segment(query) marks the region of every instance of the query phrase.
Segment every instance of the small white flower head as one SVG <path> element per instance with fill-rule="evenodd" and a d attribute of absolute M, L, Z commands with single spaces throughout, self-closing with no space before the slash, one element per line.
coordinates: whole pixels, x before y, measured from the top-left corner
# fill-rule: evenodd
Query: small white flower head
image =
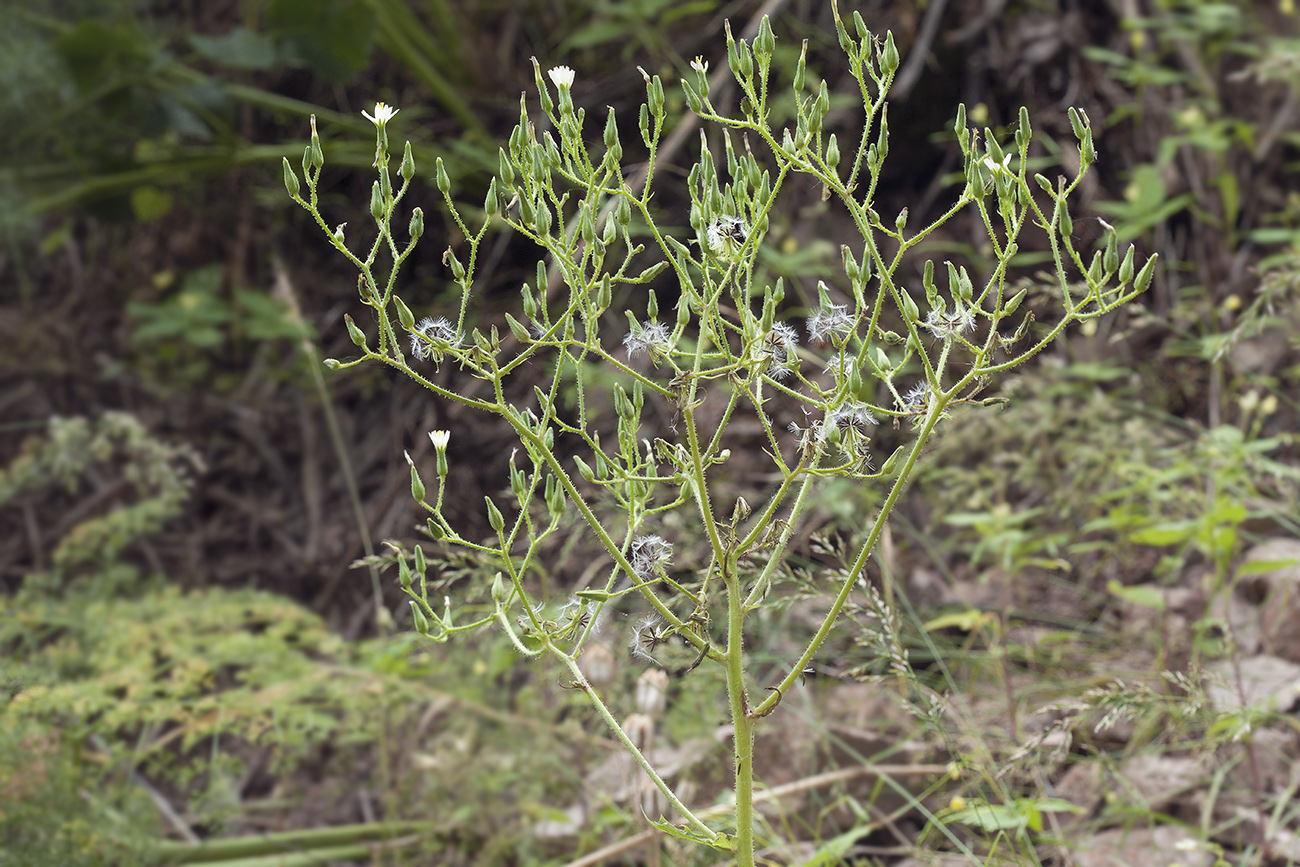
<path fill-rule="evenodd" d="M 851 333 L 854 323 L 853 317 L 848 314 L 846 305 L 837 305 L 833 304 L 828 307 L 821 307 L 805 321 L 811 342 L 819 347 L 825 347 L 828 342 L 841 343 Z"/>
<path fill-rule="evenodd" d="M 446 318 L 440 317 L 436 319 L 426 317 L 418 323 L 415 329 L 410 335 L 411 351 L 418 360 L 428 360 L 431 356 L 440 361 L 443 352 L 459 344 L 459 338 L 454 328 Z"/>
<path fill-rule="evenodd" d="M 375 112 L 373 116 L 365 111 L 361 113 L 369 120 L 381 130 L 386 124 L 400 109 L 394 108 L 382 102 L 377 102 L 375 106 Z"/>
<path fill-rule="evenodd" d="M 647 580 L 664 571 L 671 562 L 672 552 L 672 545 L 657 534 L 636 537 L 632 542 L 630 549 L 632 566 L 637 577 L 643 580 Z"/>
<path fill-rule="evenodd" d="M 865 403 L 854 401 L 849 401 L 831 412 L 826 419 L 826 424 L 838 428 L 841 432 L 855 434 L 859 436 L 867 436 L 867 429 L 878 424 L 877 420 Z"/>
<path fill-rule="evenodd" d="M 738 217 L 724 214 L 712 222 L 706 230 L 706 239 L 709 250 L 719 260 L 729 262 L 736 259 L 749 237 L 750 229 L 744 220 Z"/>
<path fill-rule="evenodd" d="M 798 344 L 798 336 L 795 328 L 785 323 L 774 323 L 771 330 L 764 336 L 761 346 L 762 357 L 766 360 L 764 373 L 778 380 L 785 378 L 798 366 L 797 348 Z"/>
<path fill-rule="evenodd" d="M 925 412 L 928 407 L 930 394 L 930 389 L 928 383 L 923 381 L 914 386 L 902 396 L 902 403 L 900 409 L 904 412 L 910 414 L 917 414 Z"/>
<path fill-rule="evenodd" d="M 666 356 L 671 349 L 671 337 L 667 325 L 654 320 L 642 324 L 636 323 L 625 337 L 623 342 L 630 361 L 643 352 L 648 353 L 652 360 L 657 363 Z"/>
<path fill-rule="evenodd" d="M 702 56 L 697 56 L 691 63 L 691 68 L 701 75 L 707 74 L 709 63 L 704 60 Z"/>
<path fill-rule="evenodd" d="M 800 428 L 797 423 L 791 422 L 788 427 L 790 431 L 798 435 L 798 445 L 801 451 L 818 451 L 825 445 L 825 429 L 822 420 L 812 420 L 807 428 Z"/>
<path fill-rule="evenodd" d="M 638 620 L 634 626 L 629 646 L 633 658 L 643 660 L 659 667 L 658 661 L 652 655 L 658 645 L 667 637 L 659 627 L 662 621 L 658 614 L 650 614 Z"/>
<path fill-rule="evenodd" d="M 429 437 L 436 450 L 440 452 L 445 452 L 449 444 L 450 430 L 436 430 L 428 432 Z"/>
<path fill-rule="evenodd" d="M 562 90 L 569 89 L 572 85 L 575 78 L 575 73 L 573 69 L 567 66 L 558 66 L 548 70 L 548 75 L 557 88 Z"/>
<path fill-rule="evenodd" d="M 972 330 L 975 326 L 975 316 L 973 312 L 958 306 L 951 313 L 939 308 L 931 310 L 923 324 L 935 337 L 946 340 L 954 338 Z"/>
<path fill-rule="evenodd" d="M 850 354 L 841 351 L 828 360 L 823 372 L 834 376 L 837 389 L 842 385 L 842 380 L 846 381 L 851 379 L 856 368 L 856 358 Z"/>

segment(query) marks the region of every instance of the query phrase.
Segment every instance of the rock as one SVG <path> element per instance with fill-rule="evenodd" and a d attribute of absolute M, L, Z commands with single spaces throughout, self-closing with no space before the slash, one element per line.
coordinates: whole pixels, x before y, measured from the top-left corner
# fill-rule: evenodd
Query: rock
<path fill-rule="evenodd" d="M 1181 827 L 1174 825 L 1160 825 L 1153 830 L 1147 828 L 1113 829 L 1076 842 L 1076 867 L 1210 867 L 1214 861 L 1214 854 L 1199 839 Z"/>
<path fill-rule="evenodd" d="M 1259 630 L 1262 649 L 1269 654 L 1294 663 L 1300 663 L 1300 630 L 1295 628 L 1300 621 L 1300 540 L 1288 538 L 1275 538 L 1253 548 L 1247 555 L 1238 572 L 1237 590 L 1245 599 L 1261 602 Z"/>
<path fill-rule="evenodd" d="M 1210 701 L 1216 709 L 1229 711 L 1241 708 L 1243 694 L 1246 705 L 1268 712 L 1287 713 L 1300 697 L 1300 665 L 1274 656 L 1261 655 L 1240 660 L 1240 692 L 1238 687 L 1237 670 L 1231 660 L 1221 660 L 1208 667 L 1209 671 L 1222 679 L 1224 685 L 1212 684 L 1206 689 Z"/>
<path fill-rule="evenodd" d="M 1119 769 L 1119 773 L 1127 782 L 1131 795 L 1136 796 L 1137 805 L 1148 811 L 1172 813 L 1171 805 L 1180 800 L 1186 801 L 1188 792 L 1208 775 L 1197 762 L 1189 758 L 1155 754 L 1141 754 L 1128 759 Z"/>

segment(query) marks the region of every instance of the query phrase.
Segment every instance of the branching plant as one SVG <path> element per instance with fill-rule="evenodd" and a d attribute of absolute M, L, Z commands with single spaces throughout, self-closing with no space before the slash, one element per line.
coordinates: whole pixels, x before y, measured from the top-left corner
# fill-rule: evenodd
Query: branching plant
<path fill-rule="evenodd" d="M 689 177 L 691 239 L 674 237 L 655 221 L 650 179 L 666 122 L 664 84 L 649 74 L 638 123 L 650 170 L 633 187 L 612 109 L 604 123 L 603 154 L 584 139 L 585 111 L 571 99 L 572 69 L 549 69 L 554 95 L 534 61 L 540 108 L 550 129 L 538 130 L 524 103 L 475 227 L 456 206 L 442 161 L 436 167 L 437 187 L 469 247 L 464 261 L 449 249 L 445 258 L 462 296 L 456 315 L 419 320 L 395 292 L 398 272 L 425 230 L 423 211 L 413 208 L 405 241 L 390 229 L 416 170 L 408 143 L 394 179 L 386 127 L 396 109 L 376 105 L 377 171 L 370 204 L 378 236 L 360 252 L 319 213 L 316 188 L 324 158 L 315 129 L 303 158 L 306 198 L 291 164 L 284 162 L 285 185 L 359 274 L 360 301 L 374 312 L 369 329 L 345 318 L 358 357 L 325 362 L 333 370 L 376 361 L 410 377 L 441 398 L 499 417 L 518 439 L 522 467 L 512 458 L 509 478 L 516 502 L 503 509 L 487 497 L 486 510 L 496 540 L 482 545 L 459 534 L 443 514 L 449 432 L 432 432 L 439 481 L 432 494 L 412 464 L 412 489 L 437 544 L 471 549 L 499 560 L 490 614 L 467 619 L 449 599 L 429 599 L 424 552 L 400 559 L 400 576 L 418 631 L 436 641 L 495 624 L 523 657 L 554 656 L 683 819 L 656 823 L 665 832 L 733 852 L 741 865 L 754 864 L 752 752 L 756 725 L 773 712 L 819 651 L 855 588 L 865 586 L 865 565 L 931 434 L 955 402 L 973 402 L 989 376 L 1015 367 L 1056 339 L 1072 322 L 1105 315 L 1143 291 L 1152 279 L 1154 259 L 1136 272 L 1131 247 L 1121 259 L 1113 229 L 1089 261 L 1074 245 L 1067 201 L 1095 158 L 1088 119 L 1070 110 L 1082 166 L 1072 181 L 1028 174 L 1031 122 L 1022 108 L 1012 145 L 968 127 L 960 106 L 954 129 L 965 159 L 965 186 L 955 203 L 934 223 L 908 233 L 906 210 L 886 224 L 872 206 L 889 143 L 886 98 L 900 59 L 891 34 L 877 40 L 855 12 L 852 34 L 836 12 L 837 35 L 860 87 L 866 122 L 856 145 L 847 150 L 823 124 L 831 102 L 828 86 L 806 90 L 804 48 L 794 75 L 795 129 L 771 129 L 769 78 L 776 39 L 766 19 L 751 44 L 727 34 L 728 61 L 742 95 L 738 115 L 724 114 L 710 102 L 707 64 L 698 58 L 681 84 L 691 111 L 723 132 L 726 180 L 705 142 Z M 604 609 L 628 603 L 640 596 L 655 612 L 635 638 L 638 652 L 675 635 L 724 672 L 734 739 L 735 828 L 717 831 L 681 802 L 622 728 L 577 663 Z M 780 682 L 757 688 L 745 678 L 745 617 L 763 604 L 820 482 L 839 475 L 888 490 L 818 629 Z M 782 281 L 760 286 L 755 267 L 776 201 L 798 175 L 811 176 L 860 232 L 861 247 L 843 247 L 844 304 L 819 282 L 815 309 L 805 310 L 806 343 L 789 317 Z M 504 315 L 509 331 L 471 327 L 468 316 L 480 248 L 488 233 L 506 226 L 543 249 L 536 282 L 523 288 L 522 317 Z M 564 606 L 540 597 L 532 574 L 567 508 L 574 508 L 612 563 L 603 577 Z M 901 284 L 904 255 L 968 207 L 977 210 L 998 263 L 981 285 L 952 263 L 942 288 L 927 261 L 918 288 Z M 744 414 L 760 425 L 774 486 L 732 503 L 721 503 L 716 479 L 729 458 L 727 427 Z M 1038 327 L 1009 271 L 1026 232 L 1049 249 L 1055 277 L 1045 289 L 1057 306 Z M 708 555 L 684 582 L 667 571 L 673 545 L 662 537 L 665 512 L 694 512 L 707 535 Z M 647 286 L 669 270 L 676 309 L 665 317 L 651 288 L 644 318 L 611 309 L 616 287 Z M 592 384 L 582 370 L 593 363 L 612 370 L 616 431 L 599 431 Z M 878 464 L 870 452 L 874 428 L 883 417 L 907 422 L 915 437 Z M 647 402 L 659 402 L 674 419 L 656 438 L 641 418 Z M 439 385 L 426 374 L 444 363 L 464 372 L 460 386 Z M 783 429 L 768 416 L 775 407 L 799 406 L 804 421 Z M 527 400 L 510 399 L 512 380 L 533 384 Z M 730 130 L 744 135 L 744 150 L 733 147 Z"/>

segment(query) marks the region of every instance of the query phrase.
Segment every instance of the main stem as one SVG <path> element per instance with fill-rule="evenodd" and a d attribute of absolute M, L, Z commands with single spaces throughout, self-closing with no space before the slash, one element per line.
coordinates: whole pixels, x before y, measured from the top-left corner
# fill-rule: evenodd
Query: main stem
<path fill-rule="evenodd" d="M 730 569 L 725 569 L 724 576 L 728 597 L 728 643 L 726 657 L 726 675 L 730 710 L 733 726 L 733 739 L 735 763 L 735 813 L 736 823 L 735 854 L 739 867 L 754 867 L 753 814 L 753 755 L 755 719 L 750 715 L 744 680 L 743 651 L 743 627 L 745 603 L 737 578 Z"/>

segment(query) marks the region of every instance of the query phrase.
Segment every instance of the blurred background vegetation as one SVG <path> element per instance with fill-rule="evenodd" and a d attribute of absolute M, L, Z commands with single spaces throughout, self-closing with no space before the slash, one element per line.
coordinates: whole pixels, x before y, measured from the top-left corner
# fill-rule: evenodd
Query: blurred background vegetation
<path fill-rule="evenodd" d="M 809 75 L 832 86 L 831 128 L 852 129 L 860 118 L 827 3 L 811 0 L 247 0 L 10 0 L 0 21 L 0 461 L 0 818 L 3 865 L 177 862 L 187 842 L 333 826 L 342 836 L 269 838 L 340 862 L 545 863 L 640 828 L 628 802 L 591 796 L 589 771 L 607 758 L 605 737 L 545 667 L 514 668 L 510 650 L 487 639 L 430 649 L 376 614 L 376 597 L 401 613 L 394 575 L 380 571 L 380 540 L 419 541 L 402 451 L 430 460 L 427 430 L 452 429 L 451 518 L 470 528 L 483 522 L 478 503 L 503 485 L 506 458 L 490 425 L 368 368 L 322 377 L 319 359 L 349 354 L 341 315 L 356 311 L 355 283 L 282 189 L 280 158 L 298 160 L 315 114 L 327 156 L 321 210 L 364 227 L 374 131 L 360 113 L 380 99 L 397 106 L 395 140 L 411 140 L 420 174 L 412 194 L 429 221 L 402 293 L 432 314 L 444 303 L 442 251 L 462 241 L 439 210 L 432 160 L 443 157 L 458 201 L 481 201 L 502 143 L 534 85 L 530 59 L 576 69 L 575 101 L 593 113 L 612 105 L 632 142 L 644 69 L 674 83 L 697 55 L 724 69 L 723 20 L 741 35 L 770 13 L 779 39 L 775 81 L 787 81 L 806 39 Z M 1024 616 L 1111 651 L 1132 587 L 1215 589 L 1255 540 L 1297 535 L 1300 223 L 1297 17 L 1290 0 L 1115 0 L 1087 5 L 1058 0 L 842 0 L 879 34 L 891 29 L 905 60 L 890 101 L 891 150 L 879 210 L 930 223 L 962 180 L 950 122 L 960 101 L 976 124 L 1004 134 L 1026 104 L 1045 143 L 1036 169 L 1050 175 L 1076 167 L 1066 107 L 1087 111 L 1102 155 L 1084 205 L 1164 265 L 1151 292 L 1122 316 L 1082 330 L 989 392 L 1010 398 L 1004 409 L 956 413 L 899 514 L 880 562 L 918 611 L 1000 611 L 1000 629 L 907 629 L 918 668 L 946 656 L 975 684 L 995 659 L 1061 687 L 1078 660 L 1046 664 L 1010 629 Z M 813 189 L 801 189 L 773 217 L 761 268 L 786 280 L 792 318 L 820 280 L 840 286 L 839 246 L 853 237 Z M 808 534 L 805 590 L 860 528 L 874 493 L 842 485 L 829 489 Z M 499 234 L 479 272 L 481 317 L 509 307 L 537 264 L 529 245 Z M 717 717 L 706 672 L 675 686 L 666 727 L 675 745 L 707 742 Z M 666 158 L 655 198 L 665 225 L 687 225 L 682 182 L 699 146 L 690 134 Z M 988 273 L 977 227 L 951 226 L 922 253 Z M 467 606 L 486 592 L 481 563 L 445 561 L 439 583 Z M 799 628 L 797 604 L 775 611 L 754 652 L 781 659 L 783 630 Z M 826 673 L 871 669 L 850 628 Z M 544 580 L 576 581 L 582 569 L 565 547 Z M 1079 213 L 1075 230 L 1086 243 L 1102 234 L 1096 220 Z M 638 671 L 619 656 L 614 677 L 629 693 Z M 1027 249 L 1019 277 L 1033 285 L 1036 254 Z M 723 774 L 722 756 L 710 755 L 699 778 Z M 680 90 L 669 87 L 669 117 L 685 113 Z M 810 710 L 808 742 L 827 736 Z M 211 849 L 209 860 L 259 854 Z M 817 840 L 815 822 L 787 832 Z M 879 453 L 904 434 L 881 431 Z"/>

